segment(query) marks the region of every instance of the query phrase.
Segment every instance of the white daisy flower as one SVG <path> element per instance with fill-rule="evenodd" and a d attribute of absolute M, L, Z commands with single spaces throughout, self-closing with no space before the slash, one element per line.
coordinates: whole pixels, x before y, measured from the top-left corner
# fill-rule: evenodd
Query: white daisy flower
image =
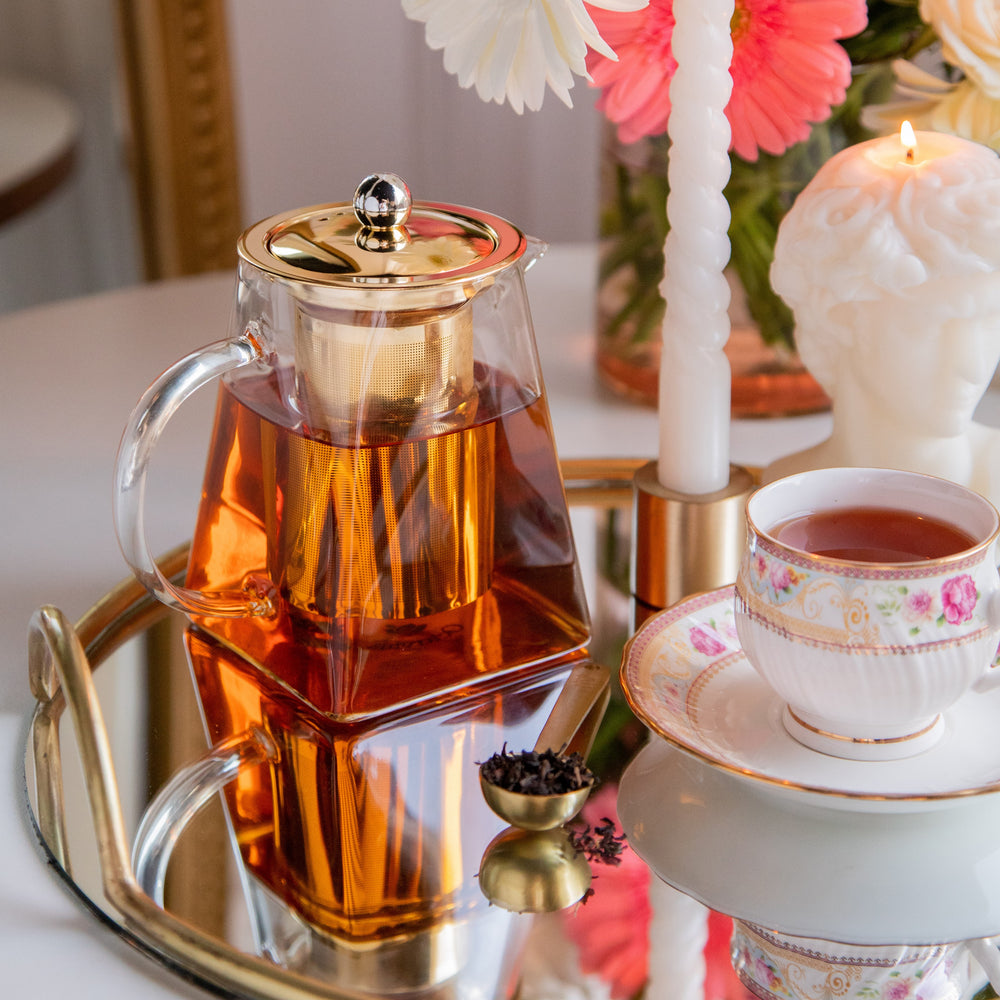
<path fill-rule="evenodd" d="M 402 0 L 403 9 L 408 18 L 425 23 L 425 41 L 433 50 L 444 49 L 444 69 L 455 75 L 463 88 L 474 86 L 482 99 L 502 104 L 507 99 L 516 112 L 540 109 L 547 84 L 566 106 L 572 106 L 569 93 L 575 74 L 589 79 L 585 63 L 588 46 L 611 59 L 617 58 L 599 34 L 582 0 Z M 621 11 L 632 11 L 646 7 L 649 0 L 590 0 L 592 6 Z"/>

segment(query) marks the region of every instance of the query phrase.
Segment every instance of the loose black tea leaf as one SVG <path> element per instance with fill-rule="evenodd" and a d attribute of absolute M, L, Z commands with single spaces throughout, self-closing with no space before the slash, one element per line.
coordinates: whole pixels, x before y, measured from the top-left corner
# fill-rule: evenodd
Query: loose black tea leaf
<path fill-rule="evenodd" d="M 617 833 L 614 821 L 604 816 L 601 822 L 592 828 L 588 824 L 579 829 L 568 830 L 571 844 L 577 852 L 584 854 L 589 861 L 618 866 L 621 862 L 621 857 L 626 845 L 625 835 Z"/>
<path fill-rule="evenodd" d="M 480 768 L 483 778 L 489 783 L 510 791 L 532 795 L 561 794 L 592 786 L 596 780 L 579 753 L 562 755 L 550 750 L 509 753 L 505 746 L 501 752 L 493 754 Z"/>

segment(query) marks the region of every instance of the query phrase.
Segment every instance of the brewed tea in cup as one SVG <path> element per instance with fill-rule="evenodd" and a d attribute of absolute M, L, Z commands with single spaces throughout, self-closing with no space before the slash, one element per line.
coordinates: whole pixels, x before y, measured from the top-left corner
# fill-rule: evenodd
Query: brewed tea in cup
<path fill-rule="evenodd" d="M 995 548 L 1000 522 L 996 509 L 978 493 L 946 480 L 909 472 L 877 469 L 843 468 L 808 471 L 772 483 L 758 490 L 747 502 L 747 542 L 736 584 L 736 626 L 745 655 L 756 670 L 785 701 L 783 721 L 790 734 L 806 746 L 841 757 L 883 760 L 909 756 L 932 746 L 943 732 L 942 713 L 970 689 L 992 688 L 1000 674 L 989 673 L 1000 639 L 1000 600 Z"/>
<path fill-rule="evenodd" d="M 774 536 L 780 542 L 819 556 L 865 563 L 910 563 L 950 556 L 974 546 L 977 539 L 956 526 L 929 515 L 921 515 L 904 509 L 867 506 L 846 507 L 812 512 L 791 519 L 773 529 Z"/>

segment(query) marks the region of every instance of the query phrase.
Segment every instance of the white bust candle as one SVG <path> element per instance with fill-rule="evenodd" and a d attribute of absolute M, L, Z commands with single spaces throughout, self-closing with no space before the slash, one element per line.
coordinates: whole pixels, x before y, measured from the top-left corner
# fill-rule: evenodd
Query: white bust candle
<path fill-rule="evenodd" d="M 833 430 L 829 438 L 813 448 L 784 459 L 767 471 L 767 479 L 802 469 L 836 465 L 878 466 L 930 473 L 961 482 L 1000 501 L 1000 435 L 971 419 L 1000 359 L 1000 158 L 987 147 L 950 135 L 918 131 L 908 144 L 897 134 L 852 146 L 829 160 L 795 202 L 780 226 L 771 275 L 773 286 L 795 312 L 797 345 L 804 362 L 833 400 Z"/>
<path fill-rule="evenodd" d="M 730 174 L 729 147 L 731 132 L 724 112 L 733 87 L 729 70 L 732 54 L 730 23 L 734 10 L 734 0 L 674 0 L 673 50 L 678 66 L 671 83 L 668 217 L 671 227 L 665 243 L 665 270 L 661 290 L 667 305 L 663 328 L 659 394 L 659 446 L 658 479 L 662 486 L 686 494 L 705 494 L 724 488 L 729 482 L 729 453 L 731 374 L 724 348 L 730 333 L 728 310 L 730 291 L 723 273 L 731 254 L 728 233 L 730 214 L 723 192 Z"/>

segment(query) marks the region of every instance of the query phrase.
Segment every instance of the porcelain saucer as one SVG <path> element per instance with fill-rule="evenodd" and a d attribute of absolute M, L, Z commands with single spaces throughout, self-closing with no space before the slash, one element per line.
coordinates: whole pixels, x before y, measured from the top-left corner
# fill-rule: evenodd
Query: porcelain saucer
<path fill-rule="evenodd" d="M 713 909 L 786 934 L 866 945 L 946 943 L 1000 933 L 1000 797 L 976 798 L 960 809 L 907 813 L 850 812 L 764 795 L 733 772 L 709 765 L 662 740 L 653 739 L 637 754 L 622 776 L 617 802 L 618 814 L 630 846 L 659 878 Z"/>
<path fill-rule="evenodd" d="M 789 735 L 782 721 L 783 702 L 745 659 L 735 630 L 733 586 L 690 597 L 647 621 L 626 646 L 621 673 L 624 692 L 635 714 L 654 732 L 689 754 L 773 794 L 844 810 L 913 812 L 954 806 L 965 800 L 996 796 L 1000 789 L 1000 691 L 967 694 L 944 713 L 944 731 L 937 743 L 917 755 L 899 760 L 857 761 L 830 756 L 803 746 Z"/>

